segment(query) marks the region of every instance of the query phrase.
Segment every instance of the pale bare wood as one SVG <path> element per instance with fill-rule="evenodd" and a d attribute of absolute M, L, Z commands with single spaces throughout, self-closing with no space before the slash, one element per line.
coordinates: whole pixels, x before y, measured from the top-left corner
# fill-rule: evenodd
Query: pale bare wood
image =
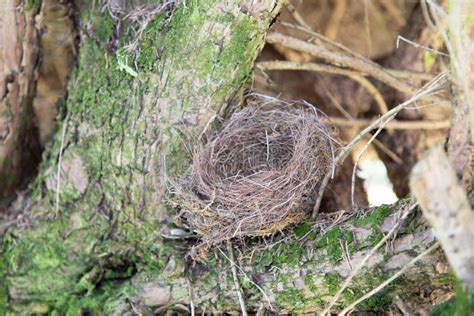
<path fill-rule="evenodd" d="M 454 169 L 451 165 L 447 155 L 441 145 L 440 143 L 431 148 L 423 159 L 418 162 L 413 169 L 410 178 L 410 189 L 418 201 L 425 217 L 433 228 L 434 232 L 444 251 L 448 260 L 460 281 L 474 290 L 474 243 L 474 215 L 465 192 L 459 183 Z"/>

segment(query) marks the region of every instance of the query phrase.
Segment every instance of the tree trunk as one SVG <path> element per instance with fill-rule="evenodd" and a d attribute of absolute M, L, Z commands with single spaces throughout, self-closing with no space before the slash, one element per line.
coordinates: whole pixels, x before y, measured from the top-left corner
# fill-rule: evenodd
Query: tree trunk
<path fill-rule="evenodd" d="M 35 17 L 39 8 L 32 3 L 27 4 L 24 0 L 7 0 L 2 2 L 0 10 L 0 141 L 0 201 L 11 195 L 14 190 L 21 182 L 25 176 L 32 172 L 27 163 L 35 159 L 32 154 L 31 145 L 26 141 L 31 139 L 32 123 L 32 100 L 35 90 L 35 73 L 39 55 L 37 30 L 35 26 Z M 0 214 L 4 207 L 0 204 Z M 22 6 L 25 10 L 17 10 Z"/>
<path fill-rule="evenodd" d="M 229 104 L 239 100 L 266 31 L 279 9 L 277 1 L 202 0 L 186 2 L 178 6 L 167 24 L 165 11 L 149 21 L 144 31 L 131 20 L 118 21 L 106 10 L 93 9 L 93 3 L 84 4 L 81 16 L 82 34 L 79 64 L 69 83 L 66 115 L 44 156 L 39 175 L 28 198 L 19 207 L 27 210 L 15 227 L 10 227 L 2 241 L 0 309 L 14 314 L 84 312 L 111 314 L 150 313 L 160 307 L 173 308 L 192 303 L 198 309 L 212 312 L 239 311 L 227 253 L 216 249 L 207 255 L 203 263 L 190 266 L 185 258 L 190 242 L 172 238 L 182 231 L 173 226 L 175 212 L 166 205 L 167 182 L 170 177 L 177 178 L 187 166 L 189 145 L 205 132 L 216 116 L 223 116 Z M 273 246 L 255 251 L 243 249 L 238 263 L 252 280 L 239 275 L 249 310 L 257 310 L 261 305 L 279 312 L 322 311 L 349 272 L 394 224 L 401 205 L 378 209 L 359 219 L 346 219 L 330 229 L 322 224 L 306 223 L 279 239 Z M 384 251 L 376 252 L 343 294 L 334 309 L 338 309 L 380 283 L 395 269 L 407 263 L 432 245 L 433 237 L 417 213 L 407 219 L 395 238 Z M 418 300 L 415 294 L 449 289 L 452 281 L 443 256 L 437 252 L 426 256 L 404 277 L 359 307 L 363 310 L 383 309 L 396 294 L 411 302 Z M 131 54 L 122 48 L 128 44 L 138 44 Z"/>

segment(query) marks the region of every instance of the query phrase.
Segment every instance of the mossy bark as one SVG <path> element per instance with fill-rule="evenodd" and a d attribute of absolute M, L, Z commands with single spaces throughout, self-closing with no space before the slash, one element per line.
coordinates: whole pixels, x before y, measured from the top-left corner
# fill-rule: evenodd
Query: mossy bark
<path fill-rule="evenodd" d="M 98 14 L 89 3 L 81 14 L 82 36 L 79 65 L 69 84 L 63 119 L 54 139 L 45 152 L 40 172 L 29 197 L 23 201 L 27 220 L 9 230 L 3 239 L 0 262 L 1 269 L 0 312 L 15 314 L 45 313 L 70 314 L 89 312 L 96 314 L 125 314 L 139 311 L 146 314 L 161 306 L 179 306 L 190 302 L 189 283 L 194 292 L 193 300 L 198 309 L 216 312 L 239 310 L 228 262 L 218 249 L 205 260 L 205 264 L 189 267 L 184 257 L 190 244 L 186 241 L 167 238 L 174 229 L 174 214 L 165 205 L 167 177 L 181 175 L 188 161 L 186 146 L 202 133 L 215 114 L 222 115 L 233 97 L 237 99 L 249 77 L 253 62 L 263 43 L 263 36 L 278 10 L 276 1 L 189 0 L 177 8 L 168 24 L 164 22 L 164 15 L 157 16 L 139 36 L 124 21 L 120 24 L 105 13 Z M 254 253 L 244 250 L 251 258 L 239 261 L 253 282 L 260 285 L 269 300 L 246 278 L 241 278 L 249 309 L 257 310 L 261 303 L 278 311 L 317 311 L 323 308 L 349 270 L 347 262 L 342 259 L 341 240 L 354 262 L 379 240 L 398 208 L 376 210 L 367 217 L 345 223 L 318 236 L 318 231 L 310 232 L 308 223 L 287 234 L 289 238 L 272 247 Z M 393 269 L 406 262 L 428 247 L 433 238 L 429 230 L 414 217 L 386 252 L 377 253 L 369 267 L 352 284 L 338 304 L 347 303 L 378 283 Z M 405 295 L 415 281 L 435 289 L 444 286 L 450 274 L 445 270 L 434 269 L 445 260 L 438 254 L 426 258 L 402 280 L 361 308 L 367 310 L 382 309 L 391 298 L 386 293 Z M 138 48 L 131 54 L 122 48 L 134 37 L 139 37 Z M 298 239 L 308 233 L 303 241 Z"/>

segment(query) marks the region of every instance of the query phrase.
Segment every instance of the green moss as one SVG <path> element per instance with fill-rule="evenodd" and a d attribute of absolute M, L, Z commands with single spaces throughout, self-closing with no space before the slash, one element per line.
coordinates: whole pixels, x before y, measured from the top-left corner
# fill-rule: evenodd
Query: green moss
<path fill-rule="evenodd" d="M 7 289 L 5 281 L 3 276 L 1 274 L 0 277 L 0 315 L 6 315 L 7 309 L 7 298 L 8 300 L 7 293 Z M 3 261 L 3 257 L 0 252 L 0 267 L 2 267 L 5 265 L 1 262 Z"/>
<path fill-rule="evenodd" d="M 375 268 L 373 268 L 369 271 L 363 273 L 364 277 L 358 276 L 354 278 L 350 287 L 350 291 L 345 292 L 352 294 L 346 298 L 351 301 L 360 297 L 370 290 L 378 286 L 388 278 L 389 276 Z M 399 280 L 390 284 L 382 290 L 362 302 L 357 306 L 357 310 L 364 311 L 373 311 L 375 312 L 384 310 L 392 302 L 392 298 L 389 294 Z"/>
<path fill-rule="evenodd" d="M 276 252 L 274 260 L 273 258 L 273 263 L 280 266 L 286 264 L 293 266 L 297 266 L 303 263 L 301 262 L 302 254 L 302 249 L 300 244 L 289 242 L 283 243 L 278 246 L 278 250 Z"/>
<path fill-rule="evenodd" d="M 257 253 L 254 257 L 253 262 L 253 263 L 257 265 L 259 267 L 264 268 L 268 267 L 272 264 L 274 259 L 274 255 L 272 251 L 268 250 Z"/>
<path fill-rule="evenodd" d="M 276 299 L 280 307 L 286 308 L 294 312 L 296 312 L 304 310 L 305 304 L 305 297 L 302 291 L 291 287 L 287 287 L 284 291 L 278 293 Z"/>
<path fill-rule="evenodd" d="M 142 34 L 142 36 L 139 42 L 139 51 L 138 56 L 135 61 L 139 66 L 141 71 L 146 72 L 150 72 L 158 70 L 158 66 L 155 60 L 160 59 L 163 48 L 159 42 L 157 45 L 157 39 L 162 38 L 161 34 L 163 30 L 163 17 L 158 17 L 150 23 L 147 28 Z"/>
<path fill-rule="evenodd" d="M 115 26 L 115 22 L 107 11 L 107 10 L 102 14 L 98 15 L 93 13 L 90 17 L 92 28 L 93 36 L 101 43 L 105 45 L 108 40 L 113 36 L 113 30 Z"/>
<path fill-rule="evenodd" d="M 457 280 L 455 274 L 451 271 L 449 272 L 441 275 L 433 280 L 433 284 L 434 283 L 441 285 L 455 285 Z"/>
<path fill-rule="evenodd" d="M 369 227 L 376 228 L 381 224 L 382 224 L 384 220 L 391 212 L 391 208 L 388 206 L 380 206 L 374 211 L 370 213 L 369 213 L 363 217 L 355 219 L 351 221 L 355 226 L 362 227 Z"/>
<path fill-rule="evenodd" d="M 301 238 L 307 234 L 308 233 L 309 233 L 312 227 L 312 225 L 308 223 L 304 223 L 294 228 L 294 233 L 297 238 Z"/>
<path fill-rule="evenodd" d="M 93 35 L 82 37 L 79 64 L 70 81 L 67 103 L 68 123 L 64 144 L 59 132 L 47 148 L 35 187 L 34 226 L 26 230 L 11 230 L 3 240 L 0 264 L 0 277 L 9 291 L 35 305 L 27 306 L 15 301 L 7 308 L 19 314 L 31 313 L 34 308 L 49 313 L 76 315 L 83 313 L 121 314 L 119 303 L 129 307 L 125 299 L 138 291 L 125 280 L 140 271 L 158 277 L 166 265 L 168 257 L 183 258 L 180 247 L 162 240 L 157 219 L 166 211 L 165 206 L 156 202 L 164 187 L 162 173 L 179 176 L 187 166 L 188 160 L 182 135 L 177 130 L 186 115 L 190 116 L 207 109 L 213 111 L 233 92 L 239 93 L 241 86 L 248 77 L 263 31 L 251 18 L 239 11 L 224 14 L 217 9 L 223 5 L 217 0 L 200 1 L 194 0 L 177 9 L 164 35 L 161 16 L 147 25 L 139 44 L 139 54 L 111 54 L 106 44 L 114 34 L 115 23 L 107 13 L 90 12 L 91 6 L 86 5 L 81 17 L 82 26 L 92 25 Z M 78 192 L 66 184 L 61 188 L 59 209 L 56 213 L 55 191 L 47 191 L 44 183 L 56 168 L 61 147 L 65 148 L 64 157 L 73 153 L 82 160 L 89 179 L 89 186 L 79 199 Z M 279 264 L 299 264 L 302 256 L 301 248 L 297 243 L 280 246 L 277 257 L 267 257 L 267 262 L 275 261 Z M 132 31 L 125 26 L 118 46 L 131 42 Z M 123 65 L 133 66 L 136 76 L 126 70 Z M 183 261 L 178 261 L 176 266 L 183 267 Z M 180 276 L 178 268 L 172 277 Z"/>
<path fill-rule="evenodd" d="M 326 232 L 325 234 L 316 241 L 315 247 L 322 248 L 326 250 L 332 264 L 336 263 L 342 259 L 342 250 L 340 242 L 341 241 L 346 245 L 347 245 L 349 253 L 352 253 L 355 249 L 353 234 L 349 230 L 343 229 L 339 227 L 334 227 Z"/>
<path fill-rule="evenodd" d="M 311 290 L 314 293 L 320 290 L 320 288 L 315 284 L 314 277 L 312 274 L 306 274 L 304 278 L 304 282 L 305 286 Z"/>
<path fill-rule="evenodd" d="M 325 274 L 323 279 L 329 294 L 334 296 L 342 284 L 343 280 L 337 273 L 329 273 Z"/>
<path fill-rule="evenodd" d="M 465 286 L 461 285 L 459 281 L 456 281 L 456 294 L 455 298 L 434 307 L 430 314 L 433 316 L 458 316 L 471 315 L 474 310 L 474 293 L 471 293 Z"/>
<path fill-rule="evenodd" d="M 42 0 L 27 0 L 25 5 L 24 8 L 26 11 L 30 11 L 34 13 L 35 14 L 39 13 L 40 7 L 41 9 Z"/>

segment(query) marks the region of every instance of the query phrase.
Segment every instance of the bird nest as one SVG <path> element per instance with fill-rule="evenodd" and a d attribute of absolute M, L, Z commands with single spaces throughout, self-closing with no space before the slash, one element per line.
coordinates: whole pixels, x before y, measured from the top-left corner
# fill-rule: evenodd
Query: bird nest
<path fill-rule="evenodd" d="M 181 207 L 181 217 L 191 230 L 197 233 L 205 244 L 212 245 L 235 237 L 258 236 L 274 233 L 289 225 L 300 222 L 312 210 L 322 178 L 329 171 L 332 160 L 334 143 L 331 137 L 332 132 L 323 123 L 320 116 L 313 107 L 305 104 L 280 106 L 276 108 L 265 110 L 261 107 L 248 107 L 234 114 L 210 140 L 207 144 L 195 151 L 192 164 L 176 191 Z"/>

